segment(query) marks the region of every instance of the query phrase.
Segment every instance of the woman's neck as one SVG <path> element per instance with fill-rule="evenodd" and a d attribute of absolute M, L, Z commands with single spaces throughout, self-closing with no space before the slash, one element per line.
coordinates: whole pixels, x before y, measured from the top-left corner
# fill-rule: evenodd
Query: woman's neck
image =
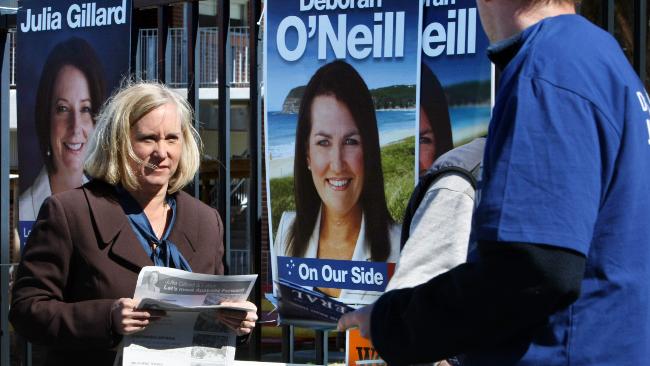
<path fill-rule="evenodd" d="M 319 238 L 320 242 L 327 242 L 328 246 L 336 248 L 354 247 L 358 238 L 361 226 L 362 218 L 362 210 L 358 205 L 345 214 L 337 214 L 327 210 L 327 208 L 323 206 L 321 214 L 321 218 Z"/>
<path fill-rule="evenodd" d="M 163 186 L 159 188 L 149 188 L 141 187 L 138 189 L 125 188 L 129 193 L 138 203 L 148 217 L 152 217 L 152 215 L 160 211 L 160 208 L 166 205 L 167 186 Z"/>

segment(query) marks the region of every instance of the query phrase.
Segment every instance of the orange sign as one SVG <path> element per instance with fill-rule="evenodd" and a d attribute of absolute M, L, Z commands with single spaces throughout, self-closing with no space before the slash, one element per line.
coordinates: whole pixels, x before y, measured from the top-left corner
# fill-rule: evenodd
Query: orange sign
<path fill-rule="evenodd" d="M 346 365 L 351 366 L 373 365 L 374 366 L 386 365 L 386 364 L 375 350 L 370 340 L 361 337 L 359 329 L 352 329 L 347 331 L 346 336 L 346 341 L 347 345 L 346 350 Z"/>

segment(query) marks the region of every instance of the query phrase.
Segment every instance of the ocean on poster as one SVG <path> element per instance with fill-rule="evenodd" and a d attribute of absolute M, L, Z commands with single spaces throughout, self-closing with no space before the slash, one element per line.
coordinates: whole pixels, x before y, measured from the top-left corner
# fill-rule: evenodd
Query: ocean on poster
<path fill-rule="evenodd" d="M 268 147 L 270 160 L 287 159 L 293 159 L 295 152 L 295 135 L 297 114 L 275 111 L 268 114 L 269 132 L 269 141 L 273 142 Z M 452 135 L 459 141 L 466 141 L 484 133 L 490 117 L 490 105 L 467 105 L 449 107 L 450 117 L 453 122 L 452 127 Z M 413 135 L 413 127 L 404 128 L 405 121 L 412 121 L 415 116 L 415 108 L 406 110 L 380 110 L 376 112 L 379 128 L 382 132 L 379 137 L 381 147 Z M 293 174 L 293 166 L 289 164 L 286 168 L 271 172 L 274 177 L 288 176 Z"/>

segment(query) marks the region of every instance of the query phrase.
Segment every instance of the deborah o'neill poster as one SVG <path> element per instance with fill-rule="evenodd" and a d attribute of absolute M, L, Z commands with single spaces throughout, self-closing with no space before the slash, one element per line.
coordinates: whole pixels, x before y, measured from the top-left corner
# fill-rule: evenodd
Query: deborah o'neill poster
<path fill-rule="evenodd" d="M 96 116 L 101 106 L 129 70 L 131 2 L 127 0 L 99 0 L 91 2 L 68 0 L 22 0 L 17 15 L 17 42 L 16 59 L 21 61 L 16 74 L 17 94 L 17 122 L 19 129 L 19 144 L 18 148 L 20 171 L 19 224 L 21 247 L 25 242 L 43 201 L 50 195 L 80 186 L 86 181 L 82 168 L 88 141 L 94 129 Z"/>
<path fill-rule="evenodd" d="M 384 290 L 399 255 L 400 220 L 415 182 L 415 136 L 417 124 L 417 86 L 419 63 L 420 2 L 416 1 L 386 0 L 298 0 L 292 1 L 266 0 L 265 63 L 266 153 L 273 274 L 274 280 L 282 280 L 320 291 L 347 304 L 372 303 Z"/>
<path fill-rule="evenodd" d="M 487 56 L 488 40 L 481 25 L 475 0 L 454 0 L 442 1 L 426 0 L 423 7 L 422 56 L 420 96 L 419 152 L 418 156 L 420 173 L 429 168 L 435 159 L 454 147 L 464 144 L 479 136 L 486 135 L 490 118 L 491 102 L 491 64 Z"/>

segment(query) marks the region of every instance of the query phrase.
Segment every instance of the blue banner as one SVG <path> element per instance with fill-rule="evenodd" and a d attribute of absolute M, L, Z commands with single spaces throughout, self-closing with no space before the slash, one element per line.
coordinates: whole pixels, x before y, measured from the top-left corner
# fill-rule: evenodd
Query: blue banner
<path fill-rule="evenodd" d="M 19 221 L 18 225 L 19 233 L 20 246 L 21 250 L 21 252 L 27 239 L 35 222 L 36 221 Z"/>
<path fill-rule="evenodd" d="M 393 271 L 394 264 L 383 262 L 356 261 L 290 257 L 278 256 L 278 275 L 280 279 L 304 286 L 372 291 L 383 292 Z"/>

